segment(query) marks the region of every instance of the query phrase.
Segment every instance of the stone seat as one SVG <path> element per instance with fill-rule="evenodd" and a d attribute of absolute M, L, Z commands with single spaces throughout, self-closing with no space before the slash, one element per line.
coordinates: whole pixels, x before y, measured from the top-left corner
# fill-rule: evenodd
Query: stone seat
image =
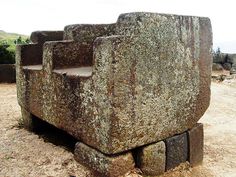
<path fill-rule="evenodd" d="M 90 66 L 86 66 L 88 67 L 80 67 L 70 68 L 58 69 L 54 69 L 53 71 L 54 73 L 63 74 L 71 76 L 86 77 L 91 77 L 92 75 L 92 67 Z"/>
<path fill-rule="evenodd" d="M 27 66 L 23 66 L 23 70 L 39 70 L 37 71 L 42 70 L 42 65 L 25 65 Z"/>

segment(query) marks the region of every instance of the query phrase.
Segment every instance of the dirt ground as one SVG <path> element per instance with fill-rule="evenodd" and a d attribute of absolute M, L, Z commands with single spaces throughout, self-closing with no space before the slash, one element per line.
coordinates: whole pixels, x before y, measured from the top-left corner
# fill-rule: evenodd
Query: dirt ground
<path fill-rule="evenodd" d="M 25 129 L 19 127 L 21 123 L 20 118 L 21 120 L 20 108 L 17 103 L 16 96 L 16 88 L 15 84 L 0 84 L 0 170 L 0 177 L 86 177 L 93 177 L 89 170 L 76 162 L 73 158 L 73 153 L 64 146 L 55 145 L 38 134 L 26 131 Z M 212 82 L 212 87 L 211 105 L 200 121 L 204 124 L 205 139 L 204 154 L 204 160 L 202 165 L 191 169 L 187 163 L 186 163 L 171 171 L 161 177 L 209 177 L 214 176 L 221 177 L 236 177 L 236 82 L 231 82 L 225 81 L 221 83 Z M 135 177 L 140 176 L 134 172 L 126 175 L 126 176 Z"/>

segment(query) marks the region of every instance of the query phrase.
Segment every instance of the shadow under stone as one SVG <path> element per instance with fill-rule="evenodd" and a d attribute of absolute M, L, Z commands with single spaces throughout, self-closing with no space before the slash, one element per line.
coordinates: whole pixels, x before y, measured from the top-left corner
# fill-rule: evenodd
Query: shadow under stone
<path fill-rule="evenodd" d="M 67 150 L 71 152 L 74 152 L 75 145 L 78 140 L 66 132 L 44 121 L 33 115 L 32 114 L 32 119 L 33 127 L 34 127 L 32 131 L 35 133 L 46 142 L 49 142 L 57 146 L 61 146 Z"/>

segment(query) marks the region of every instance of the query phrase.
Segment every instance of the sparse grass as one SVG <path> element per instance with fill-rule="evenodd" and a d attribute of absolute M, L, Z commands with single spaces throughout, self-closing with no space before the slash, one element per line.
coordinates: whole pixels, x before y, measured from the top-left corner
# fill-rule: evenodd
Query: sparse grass
<path fill-rule="evenodd" d="M 8 33 L 1 30 L 0 31 L 0 42 L 5 42 L 10 45 L 8 48 L 9 51 L 11 51 L 15 52 L 15 46 L 16 46 L 14 42 L 20 35 L 23 41 L 25 41 L 28 37 L 29 39 L 29 36 L 13 33 Z"/>
<path fill-rule="evenodd" d="M 23 128 L 24 128 L 24 121 L 22 117 L 22 115 L 18 120 L 18 122 L 16 126 L 16 127 L 20 129 Z"/>

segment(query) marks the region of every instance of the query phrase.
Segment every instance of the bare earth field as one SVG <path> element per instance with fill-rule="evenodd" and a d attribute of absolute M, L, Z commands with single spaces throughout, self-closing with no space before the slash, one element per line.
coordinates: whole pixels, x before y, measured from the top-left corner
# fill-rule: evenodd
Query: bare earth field
<path fill-rule="evenodd" d="M 38 134 L 26 131 L 27 130 L 20 128 L 21 120 L 20 107 L 18 106 L 16 98 L 16 88 L 15 84 L 0 84 L 0 170 L 0 177 L 86 177 L 93 177 L 89 170 L 76 162 L 73 158 L 73 153 L 64 146 L 55 145 Z M 191 169 L 187 163 L 186 163 L 162 176 L 163 177 L 209 177 L 214 176 L 221 177 L 236 177 L 236 82 L 226 82 L 220 83 L 212 82 L 212 95 L 210 107 L 200 121 L 204 124 L 205 137 L 204 156 L 204 160 L 202 165 Z M 136 172 L 132 172 L 125 176 L 134 177 L 140 176 Z"/>

